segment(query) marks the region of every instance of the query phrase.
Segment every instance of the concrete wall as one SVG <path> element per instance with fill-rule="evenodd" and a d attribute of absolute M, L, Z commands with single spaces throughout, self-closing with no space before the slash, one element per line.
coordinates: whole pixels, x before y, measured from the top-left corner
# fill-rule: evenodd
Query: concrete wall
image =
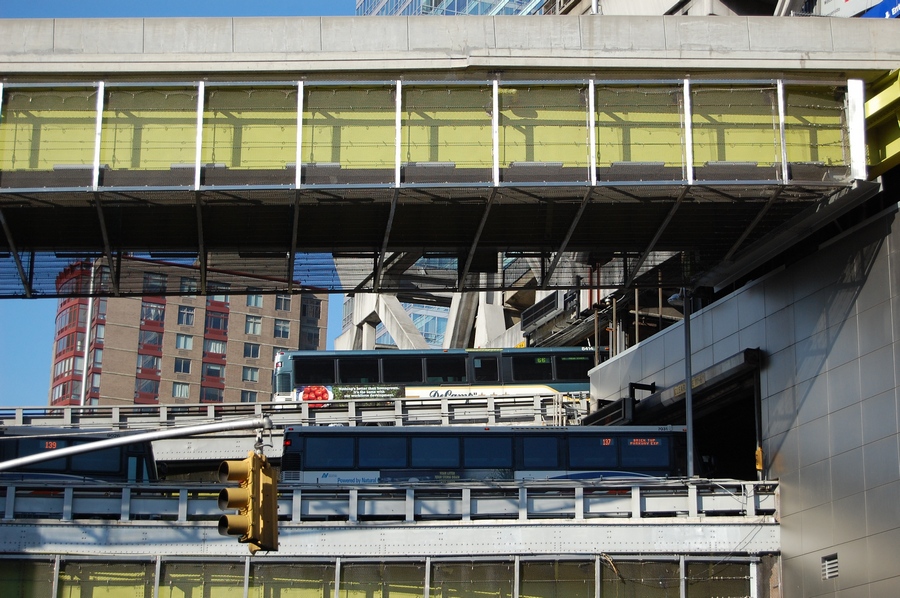
<path fill-rule="evenodd" d="M 857 74 L 894 69 L 900 64 L 900 40 L 894 23 L 876 19 L 791 19 L 766 17 L 584 16 L 506 17 L 458 17 L 438 20 L 430 17 L 234 18 L 72 19 L 0 19 L 0 74 L 33 73 L 87 73 L 188 72 L 208 74 L 218 72 L 302 71 L 489 68 L 638 68 L 645 71 L 663 69 L 794 70 L 838 70 Z"/>
<path fill-rule="evenodd" d="M 693 369 L 695 373 L 746 348 L 760 347 L 765 355 L 761 383 L 764 447 L 769 477 L 780 479 L 784 596 L 834 596 L 852 596 L 900 596 L 900 576 L 895 561 L 900 549 L 900 439 L 898 432 L 898 403 L 900 399 L 900 218 L 892 214 L 834 241 L 810 258 L 749 285 L 694 315 L 692 322 Z M 626 396 L 628 382 L 655 382 L 665 388 L 683 381 L 683 325 L 674 326 L 609 361 L 592 371 L 592 392 L 603 399 Z M 840 576 L 828 582 L 821 579 L 821 557 L 837 553 Z"/>

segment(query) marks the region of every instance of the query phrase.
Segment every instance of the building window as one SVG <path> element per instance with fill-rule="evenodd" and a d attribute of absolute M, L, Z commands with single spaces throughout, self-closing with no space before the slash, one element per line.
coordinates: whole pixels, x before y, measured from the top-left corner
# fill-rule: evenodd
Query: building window
<path fill-rule="evenodd" d="M 309 297 L 303 297 L 301 301 L 301 316 L 318 320 L 320 318 L 321 310 L 321 300 Z"/>
<path fill-rule="evenodd" d="M 274 319 L 274 338 L 290 338 L 290 323 L 288 320 L 278 319 Z"/>
<path fill-rule="evenodd" d="M 261 335 L 261 326 L 262 318 L 259 316 L 255 316 L 247 315 L 245 322 L 245 334 L 252 335 Z"/>
<path fill-rule="evenodd" d="M 260 345 L 255 343 L 244 343 L 244 358 L 253 359 L 258 359 L 260 352 Z"/>
<path fill-rule="evenodd" d="M 316 331 L 310 331 L 306 332 L 306 343 L 311 347 L 318 347 L 320 338 L 319 331 L 315 330 Z"/>
<path fill-rule="evenodd" d="M 102 343 L 105 338 L 105 325 L 100 324 L 96 326 L 94 330 L 95 338 L 94 337 L 95 342 Z"/>
<path fill-rule="evenodd" d="M 215 355 L 225 355 L 227 343 L 224 341 L 212 339 L 206 339 L 204 342 L 204 353 L 208 355 L 212 354 Z"/>
<path fill-rule="evenodd" d="M 258 394 L 256 391 L 242 390 L 241 393 L 241 402 L 257 402 L 257 398 Z"/>
<path fill-rule="evenodd" d="M 217 388 L 201 387 L 200 403 L 219 403 L 223 402 L 223 390 Z"/>
<path fill-rule="evenodd" d="M 165 305 L 147 302 L 143 302 L 141 310 L 141 319 L 145 321 L 162 322 L 164 318 Z"/>
<path fill-rule="evenodd" d="M 83 350 L 84 340 L 84 333 L 78 332 L 73 332 L 61 338 L 57 342 L 57 348 L 56 355 L 58 355 L 73 348 L 78 351 Z"/>
<path fill-rule="evenodd" d="M 102 367 L 103 355 L 103 349 L 99 348 L 95 348 L 93 352 L 93 367 L 98 368 Z"/>
<path fill-rule="evenodd" d="M 203 375 L 202 373 L 204 379 L 221 379 L 224 374 L 224 366 L 219 364 L 203 363 Z"/>
<path fill-rule="evenodd" d="M 83 357 L 69 357 L 56 363 L 54 367 L 54 380 L 73 373 L 80 373 L 83 371 L 84 361 Z"/>
<path fill-rule="evenodd" d="M 153 395 L 154 397 L 158 396 L 159 386 L 159 380 L 139 379 L 141 378 L 135 380 L 135 389 L 136 393 Z"/>
<path fill-rule="evenodd" d="M 191 335 L 177 333 L 176 336 L 176 349 L 183 350 L 192 350 L 193 346 L 193 336 Z"/>
<path fill-rule="evenodd" d="M 190 306 L 179 306 L 178 311 L 178 324 L 185 326 L 192 326 L 194 323 L 194 308 Z"/>
<path fill-rule="evenodd" d="M 154 331 L 141 330 L 139 336 L 139 347 L 161 347 L 162 343 L 162 333 Z"/>
<path fill-rule="evenodd" d="M 185 295 L 190 296 L 196 295 L 198 288 L 198 283 L 195 278 L 187 277 L 181 277 L 180 284 L 180 292 Z"/>
<path fill-rule="evenodd" d="M 261 294 L 247 294 L 247 307 L 262 308 L 263 304 L 263 298 Z"/>
<path fill-rule="evenodd" d="M 164 295 L 166 291 L 167 275 L 159 273 L 145 272 L 143 276 L 143 293 L 151 295 Z"/>
<path fill-rule="evenodd" d="M 244 366 L 242 372 L 242 381 L 249 382 L 259 382 L 259 368 L 254 367 Z"/>
<path fill-rule="evenodd" d="M 175 358 L 174 372 L 184 374 L 190 374 L 191 368 L 191 360 L 184 358 Z"/>
<path fill-rule="evenodd" d="M 291 307 L 291 296 L 287 294 L 277 294 L 275 298 L 275 309 L 282 311 L 290 311 Z"/>
<path fill-rule="evenodd" d="M 173 384 L 172 394 L 173 398 L 188 399 L 189 397 L 189 383 L 175 382 Z"/>
<path fill-rule="evenodd" d="M 229 303 L 228 289 L 230 288 L 228 284 L 212 283 L 208 283 L 207 287 L 208 289 L 207 303 L 214 302 Z"/>
<path fill-rule="evenodd" d="M 96 373 L 91 376 L 91 386 L 90 393 L 99 393 L 100 389 L 101 378 L 101 374 Z"/>
<path fill-rule="evenodd" d="M 144 373 L 159 374 L 160 366 L 160 357 L 151 355 L 138 354 L 137 359 L 137 373 Z"/>
<path fill-rule="evenodd" d="M 227 331 L 228 321 L 228 313 L 208 311 L 206 315 L 206 330 L 218 330 Z"/>

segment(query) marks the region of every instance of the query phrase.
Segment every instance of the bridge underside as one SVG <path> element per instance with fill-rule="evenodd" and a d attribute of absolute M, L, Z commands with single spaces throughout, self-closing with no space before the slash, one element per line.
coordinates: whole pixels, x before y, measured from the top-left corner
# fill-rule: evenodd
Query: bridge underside
<path fill-rule="evenodd" d="M 219 189 L 195 191 L 0 192 L 8 238 L 0 266 L 0 295 L 56 295 L 55 277 L 70 260 L 110 257 L 114 280 L 104 290 L 125 295 L 143 293 L 143 273 L 149 270 L 188 277 L 205 273 L 208 286 L 226 282 L 232 289 L 257 288 L 273 292 L 287 290 L 416 292 L 517 288 L 522 286 L 569 287 L 578 275 L 586 280 L 589 269 L 600 264 L 610 270 L 606 286 L 621 286 L 629 274 L 627 265 L 646 252 L 651 266 L 654 255 L 687 251 L 700 272 L 740 256 L 750 248 L 761 249 L 779 234 L 810 226 L 806 219 L 825 210 L 836 215 L 869 197 L 870 185 L 818 184 L 639 185 L 625 183 L 606 186 L 542 186 L 490 188 L 422 187 L 417 188 Z M 510 258 L 531 258 L 544 279 L 523 278 L 517 268 L 508 268 Z M 30 249 L 18 252 L 24 270 L 19 273 L 8 240 Z M 677 269 L 666 271 L 668 286 L 682 284 L 682 273 Z"/>

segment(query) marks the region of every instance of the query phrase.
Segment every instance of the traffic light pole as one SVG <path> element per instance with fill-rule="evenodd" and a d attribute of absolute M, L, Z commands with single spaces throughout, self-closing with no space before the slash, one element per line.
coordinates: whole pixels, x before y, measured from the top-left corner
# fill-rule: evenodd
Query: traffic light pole
<path fill-rule="evenodd" d="M 250 429 L 272 429 L 273 425 L 269 416 L 259 416 L 249 419 L 243 419 L 225 422 L 219 422 L 136 434 L 124 433 L 118 437 L 47 451 L 42 453 L 0 462 L 0 471 L 4 471 L 30 464 L 62 457 L 131 444 L 138 442 L 162 440 L 172 438 L 181 438 L 226 431 Z"/>

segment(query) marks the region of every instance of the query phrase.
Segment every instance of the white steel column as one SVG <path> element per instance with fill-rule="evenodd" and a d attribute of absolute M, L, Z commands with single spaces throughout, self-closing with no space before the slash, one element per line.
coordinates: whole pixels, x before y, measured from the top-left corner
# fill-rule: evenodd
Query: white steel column
<path fill-rule="evenodd" d="M 196 143 L 195 165 L 194 178 L 194 190 L 196 191 L 200 189 L 201 173 L 202 145 L 202 132 L 205 88 L 205 81 L 199 81 L 198 86 Z"/>
<path fill-rule="evenodd" d="M 297 103 L 297 126 L 296 145 L 295 170 L 295 187 L 299 188 L 302 182 L 302 133 L 303 121 L 304 99 L 304 85 L 303 81 L 297 81 L 298 98 Z"/>
<path fill-rule="evenodd" d="M 99 81 L 97 88 L 96 113 L 95 134 L 95 143 L 93 159 L 92 182 L 92 190 L 97 192 L 99 185 L 100 156 L 101 148 L 102 116 L 104 103 L 105 85 L 103 81 Z"/>
<path fill-rule="evenodd" d="M 499 172 L 499 87 L 497 79 L 492 82 L 492 152 L 493 156 L 492 177 L 494 186 L 499 186 L 500 177 Z"/>
<path fill-rule="evenodd" d="M 865 115 L 865 92 L 864 81 L 857 79 L 852 79 L 847 82 L 847 103 L 849 138 L 850 168 L 851 179 L 864 181 L 867 177 L 866 152 L 866 143 L 865 132 L 866 128 Z"/>
<path fill-rule="evenodd" d="M 340 598 L 340 590 L 341 568 L 341 558 L 337 557 L 335 560 L 335 572 L 334 589 L 333 598 Z"/>
<path fill-rule="evenodd" d="M 591 78 L 588 88 L 588 107 L 589 149 L 589 179 L 591 186 L 595 186 L 597 182 L 597 177 L 596 173 L 597 165 L 597 150 L 596 121 L 595 82 Z"/>
<path fill-rule="evenodd" d="M 781 162 L 781 180 L 786 183 L 789 179 L 786 140 L 786 118 L 784 82 L 781 78 L 777 82 L 777 104 L 779 123 L 779 131 Z"/>
<path fill-rule="evenodd" d="M 690 80 L 685 78 L 683 86 L 683 101 L 685 141 L 685 166 L 686 180 L 689 185 L 694 183 L 693 150 L 692 125 L 691 93 Z"/>
<path fill-rule="evenodd" d="M 395 102 L 395 181 L 395 187 L 400 187 L 401 179 L 402 136 L 401 134 L 402 114 L 402 81 L 397 79 L 395 91 L 396 95 Z"/>

